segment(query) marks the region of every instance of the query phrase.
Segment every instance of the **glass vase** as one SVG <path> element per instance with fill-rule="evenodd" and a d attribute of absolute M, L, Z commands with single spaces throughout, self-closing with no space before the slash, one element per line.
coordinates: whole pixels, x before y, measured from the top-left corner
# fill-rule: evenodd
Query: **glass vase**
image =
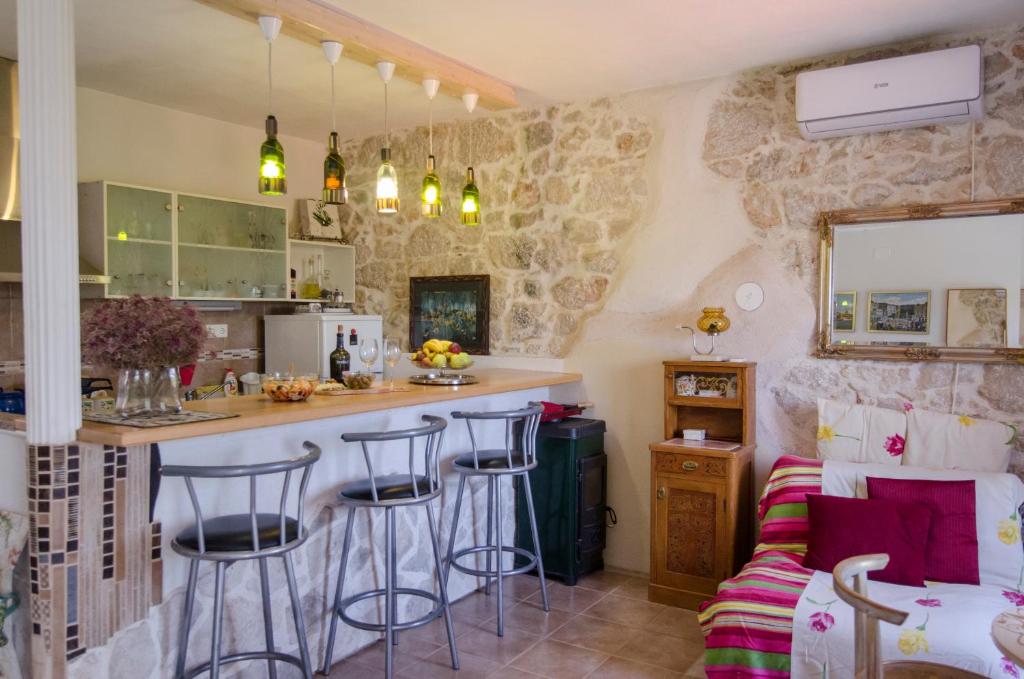
<path fill-rule="evenodd" d="M 162 414 L 179 413 L 182 409 L 180 394 L 181 381 L 178 367 L 162 367 L 155 378 L 151 405 L 153 412 Z"/>
<path fill-rule="evenodd" d="M 147 368 L 136 368 L 134 369 L 121 369 L 118 373 L 115 407 L 115 411 L 123 417 L 130 417 L 147 414 L 152 411 L 153 371 Z"/>

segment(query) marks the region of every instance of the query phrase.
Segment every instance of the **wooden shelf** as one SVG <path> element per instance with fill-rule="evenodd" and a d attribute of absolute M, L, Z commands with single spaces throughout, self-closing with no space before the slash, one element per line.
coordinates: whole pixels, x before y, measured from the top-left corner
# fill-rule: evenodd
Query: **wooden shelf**
<path fill-rule="evenodd" d="M 677 396 L 667 398 L 667 404 L 675 406 L 705 407 L 726 409 L 743 410 L 745 404 L 735 399 L 722 398 L 714 397 L 696 397 Z"/>

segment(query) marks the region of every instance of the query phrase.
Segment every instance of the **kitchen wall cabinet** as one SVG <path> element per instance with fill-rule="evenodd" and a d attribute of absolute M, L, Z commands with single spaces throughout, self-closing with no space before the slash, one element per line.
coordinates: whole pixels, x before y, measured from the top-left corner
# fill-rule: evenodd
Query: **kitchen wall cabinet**
<path fill-rule="evenodd" d="M 79 184 L 80 251 L 84 259 L 112 277 L 103 294 L 109 298 L 137 294 L 188 299 L 225 300 L 288 299 L 289 265 L 287 211 L 278 207 L 101 181 Z"/>

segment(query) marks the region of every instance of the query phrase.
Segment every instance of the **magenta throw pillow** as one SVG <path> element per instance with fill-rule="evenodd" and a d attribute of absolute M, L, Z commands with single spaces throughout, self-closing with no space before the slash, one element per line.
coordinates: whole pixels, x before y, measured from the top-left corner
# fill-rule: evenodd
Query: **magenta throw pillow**
<path fill-rule="evenodd" d="M 933 512 L 925 558 L 925 578 L 932 581 L 979 585 L 978 542 L 976 521 L 975 484 L 972 480 L 947 481 L 867 477 L 868 497 L 890 500 L 909 505 L 927 506 Z"/>
<path fill-rule="evenodd" d="M 809 527 L 808 549 L 803 562 L 804 567 L 831 573 L 836 564 L 848 557 L 885 552 L 891 559 L 886 568 L 869 574 L 870 579 L 897 584 L 921 587 L 924 583 L 926 548 L 931 520 L 931 511 L 927 506 L 905 504 L 891 500 L 849 498 L 819 495 L 807 495 Z"/>

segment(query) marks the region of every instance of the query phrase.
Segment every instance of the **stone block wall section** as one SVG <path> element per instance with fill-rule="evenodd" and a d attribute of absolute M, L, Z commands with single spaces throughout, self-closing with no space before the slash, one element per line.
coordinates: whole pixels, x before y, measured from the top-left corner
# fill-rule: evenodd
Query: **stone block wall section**
<path fill-rule="evenodd" d="M 649 193 L 644 164 L 653 139 L 649 122 L 620 111 L 609 98 L 594 101 L 505 113 L 464 122 L 434 125 L 434 152 L 443 188 L 444 214 L 437 220 L 419 216 L 419 192 L 428 153 L 427 129 L 417 128 L 392 134 L 393 159 L 400 177 L 401 212 L 392 216 L 379 216 L 374 212 L 372 190 L 382 136 L 346 143 L 342 152 L 351 171 L 348 184 L 354 188 L 347 208 L 342 208 L 343 229 L 357 246 L 357 303 L 368 313 L 383 313 L 386 333 L 408 337 L 409 276 L 491 274 L 491 352 L 498 354 L 564 356 L 586 317 L 601 309 L 620 263 L 619 252 L 637 229 Z M 459 223 L 459 204 L 467 164 L 475 167 L 482 205 L 482 225 L 470 228 Z"/>

